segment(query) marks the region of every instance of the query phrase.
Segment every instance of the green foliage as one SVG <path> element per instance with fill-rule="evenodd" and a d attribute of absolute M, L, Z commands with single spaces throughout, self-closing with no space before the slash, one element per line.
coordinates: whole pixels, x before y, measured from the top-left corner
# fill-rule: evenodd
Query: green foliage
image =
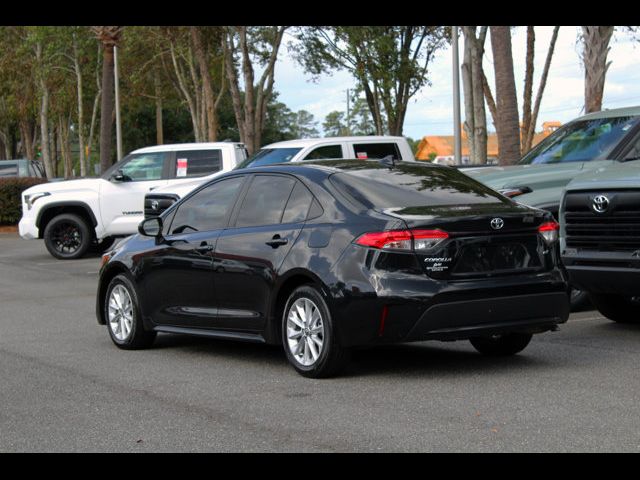
<path fill-rule="evenodd" d="M 428 66 L 433 57 L 433 53 L 445 45 L 448 37 L 448 27 L 424 26 L 315 26 L 299 28 L 296 35 L 298 42 L 289 44 L 295 58 L 304 68 L 316 78 L 337 69 L 344 69 L 352 73 L 359 86 L 365 92 L 368 106 L 376 123 L 381 124 L 381 115 L 383 111 L 386 115 L 388 132 L 400 136 L 409 99 L 428 83 Z"/>
<path fill-rule="evenodd" d="M 348 127 L 346 123 L 345 116 L 346 116 L 344 112 L 336 111 L 332 111 L 325 117 L 325 121 L 323 123 L 323 127 L 325 136 L 330 137 L 343 136 L 347 136 L 349 133 Z"/>
<path fill-rule="evenodd" d="M 46 179 L 35 177 L 11 177 L 9 178 L 0 178 L 0 225 L 13 225 L 17 224 L 21 217 L 22 213 L 21 195 L 24 190 L 34 185 L 46 182 Z"/>

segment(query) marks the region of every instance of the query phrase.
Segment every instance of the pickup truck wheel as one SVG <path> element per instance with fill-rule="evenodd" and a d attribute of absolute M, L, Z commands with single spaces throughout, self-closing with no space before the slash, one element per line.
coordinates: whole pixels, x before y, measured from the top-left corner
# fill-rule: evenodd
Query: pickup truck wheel
<path fill-rule="evenodd" d="M 630 297 L 612 294 L 591 294 L 590 297 L 594 305 L 601 314 L 609 319 L 619 323 L 640 323 L 640 302 L 638 297 Z"/>
<path fill-rule="evenodd" d="M 510 333 L 508 334 L 491 336 L 487 337 L 479 337 L 470 339 L 470 342 L 477 351 L 485 355 L 494 356 L 507 356 L 516 354 L 522 351 L 531 341 L 532 334 L 518 333 Z"/>
<path fill-rule="evenodd" d="M 84 219 L 78 215 L 72 214 L 62 214 L 53 218 L 47 225 L 43 234 L 45 245 L 50 254 L 59 259 L 75 259 L 79 258 L 85 254 L 93 241 L 93 235 Z"/>

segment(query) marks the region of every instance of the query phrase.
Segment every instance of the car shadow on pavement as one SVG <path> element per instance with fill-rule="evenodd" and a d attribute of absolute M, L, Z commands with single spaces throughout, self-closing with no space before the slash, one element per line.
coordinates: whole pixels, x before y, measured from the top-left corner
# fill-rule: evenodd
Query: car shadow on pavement
<path fill-rule="evenodd" d="M 499 373 L 536 367 L 553 367 L 553 363 L 548 362 L 545 358 L 525 351 L 517 355 L 504 357 L 492 357 L 482 355 L 473 350 L 462 350 L 458 348 L 448 348 L 446 344 L 421 342 L 416 344 L 399 344 L 354 350 L 350 367 L 345 373 L 349 376 L 363 376 L 385 374 L 390 373 L 405 376 L 416 376 L 435 375 L 439 376 L 454 375 L 467 375 Z"/>
<path fill-rule="evenodd" d="M 417 344 L 400 344 L 353 349 L 350 363 L 339 377 L 358 377 L 389 374 L 406 376 L 445 375 L 467 375 L 499 373 L 536 367 L 541 368 L 554 367 L 553 363 L 546 361 L 542 356 L 525 351 L 518 355 L 507 357 L 486 357 L 472 350 L 463 351 L 458 348 L 448 348 L 435 342 L 430 344 L 424 342 Z M 247 343 L 182 335 L 162 334 L 157 337 L 153 349 L 175 349 L 194 354 L 210 355 L 244 363 L 267 364 L 271 367 L 289 367 L 281 346 Z"/>

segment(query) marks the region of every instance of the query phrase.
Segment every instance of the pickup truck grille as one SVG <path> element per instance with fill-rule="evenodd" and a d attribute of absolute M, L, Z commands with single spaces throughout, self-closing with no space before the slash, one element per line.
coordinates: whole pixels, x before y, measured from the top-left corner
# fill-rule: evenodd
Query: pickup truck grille
<path fill-rule="evenodd" d="M 595 250 L 616 251 L 632 251 L 640 249 L 640 191 L 620 191 L 611 191 L 571 192 L 566 195 L 564 215 L 566 242 L 567 247 Z M 606 207 L 603 212 L 596 212 L 594 202 L 598 196 L 606 196 Z"/>
<path fill-rule="evenodd" d="M 158 216 L 179 199 L 178 195 L 162 194 L 149 194 L 145 196 L 144 207 L 144 214 L 145 218 Z"/>

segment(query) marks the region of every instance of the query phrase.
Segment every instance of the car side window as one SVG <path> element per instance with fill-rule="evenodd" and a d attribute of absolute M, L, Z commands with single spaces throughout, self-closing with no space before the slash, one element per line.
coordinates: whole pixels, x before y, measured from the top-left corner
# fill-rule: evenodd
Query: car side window
<path fill-rule="evenodd" d="M 381 159 L 391 154 L 394 160 L 401 160 L 401 156 L 398 147 L 396 143 L 360 143 L 353 145 L 356 158 L 359 159 Z"/>
<path fill-rule="evenodd" d="M 159 180 L 163 178 L 164 163 L 166 154 L 163 152 L 156 152 L 154 153 L 145 153 L 132 155 L 129 160 L 118 168 L 123 174 L 126 181 L 140 181 Z"/>
<path fill-rule="evenodd" d="M 340 159 L 344 158 L 341 145 L 326 145 L 315 148 L 307 154 L 303 160 L 311 160 L 334 159 Z"/>
<path fill-rule="evenodd" d="M 285 207 L 297 181 L 290 177 L 271 175 L 256 175 L 249 187 L 238 214 L 235 225 L 237 227 L 243 227 L 279 224 L 282 218 Z"/>
<path fill-rule="evenodd" d="M 201 231 L 210 231 L 226 227 L 227 217 L 235 202 L 236 197 L 245 177 L 234 177 L 219 181 L 201 190 L 186 200 L 178 208 L 171 223 L 170 234 L 177 234 Z"/>
<path fill-rule="evenodd" d="M 222 153 L 220 149 L 211 149 L 209 150 L 203 150 L 181 151 L 176 152 L 175 178 L 190 177 L 198 177 L 208 175 L 222 170 Z"/>
<path fill-rule="evenodd" d="M 297 180 L 295 186 L 289 198 L 282 217 L 281 223 L 295 223 L 303 221 L 307 219 L 310 208 L 314 198 L 310 191 L 300 182 Z"/>

